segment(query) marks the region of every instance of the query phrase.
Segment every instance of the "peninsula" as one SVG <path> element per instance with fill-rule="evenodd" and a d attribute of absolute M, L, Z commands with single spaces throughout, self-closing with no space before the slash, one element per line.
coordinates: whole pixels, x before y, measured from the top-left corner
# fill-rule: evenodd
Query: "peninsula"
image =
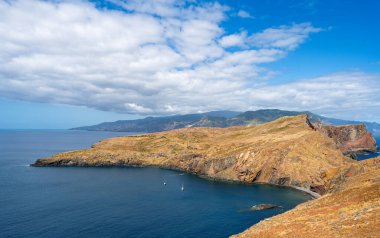
<path fill-rule="evenodd" d="M 335 221 L 334 226 L 338 226 L 335 230 L 329 225 L 329 219 L 321 221 L 331 231 L 328 236 L 333 237 L 340 232 L 339 225 L 344 225 L 347 219 L 351 221 L 349 216 L 343 218 L 333 215 L 337 212 L 334 207 L 344 206 L 344 202 L 350 199 L 357 202 L 357 206 L 347 206 L 348 213 L 378 213 L 380 192 L 379 185 L 379 158 L 361 162 L 357 161 L 345 155 L 360 151 L 377 151 L 376 143 L 371 134 L 367 132 L 364 126 L 353 126 L 327 127 L 320 125 L 313 125 L 306 114 L 296 116 L 281 118 L 271 122 L 255 126 L 243 126 L 224 128 L 189 128 L 155 133 L 113 138 L 104 140 L 94 145 L 89 149 L 61 153 L 51 157 L 37 160 L 32 166 L 153 166 L 184 171 L 213 179 L 233 181 L 247 183 L 265 183 L 298 188 L 308 192 L 320 198 L 299 206 L 288 212 L 272 218 L 273 222 L 266 220 L 254 226 L 238 237 L 276 237 L 276 231 L 281 232 L 282 228 L 276 229 L 282 218 L 289 222 L 295 220 L 294 224 L 299 224 L 298 218 L 313 221 L 313 213 L 308 213 L 308 207 L 318 210 L 323 205 L 327 208 L 321 212 Z M 379 220 L 375 217 L 365 227 L 375 232 L 379 231 Z M 350 194 L 356 191 L 367 191 L 371 194 L 356 200 Z M 284 236 L 294 237 L 297 225 L 289 226 Z M 357 219 L 366 219 L 367 215 L 360 215 Z M 364 181 L 362 187 L 360 181 Z"/>

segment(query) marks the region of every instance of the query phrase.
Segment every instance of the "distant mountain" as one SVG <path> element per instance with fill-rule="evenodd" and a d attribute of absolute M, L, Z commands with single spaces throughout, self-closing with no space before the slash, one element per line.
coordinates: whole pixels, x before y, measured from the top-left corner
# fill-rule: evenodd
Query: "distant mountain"
<path fill-rule="evenodd" d="M 243 112 L 231 111 L 212 111 L 210 112 L 202 113 L 201 115 L 216 117 L 220 117 L 231 118 L 235 117 Z"/>
<path fill-rule="evenodd" d="M 380 124 L 372 122 L 351 121 L 320 116 L 307 111 L 289 111 L 274 109 L 264 109 L 262 110 L 241 112 L 229 111 L 215 111 L 204 113 L 179 115 L 160 117 L 147 117 L 143 119 L 131 120 L 121 120 L 113 122 L 106 122 L 91 126 L 88 126 L 73 128 L 75 130 L 102 131 L 131 132 L 156 132 L 188 127 L 224 127 L 248 125 L 257 125 L 272 121 L 284 116 L 294 116 L 302 114 L 308 114 L 309 118 L 312 123 L 321 123 L 327 125 L 361 124 L 365 124 L 370 132 L 376 135 L 380 135 Z"/>

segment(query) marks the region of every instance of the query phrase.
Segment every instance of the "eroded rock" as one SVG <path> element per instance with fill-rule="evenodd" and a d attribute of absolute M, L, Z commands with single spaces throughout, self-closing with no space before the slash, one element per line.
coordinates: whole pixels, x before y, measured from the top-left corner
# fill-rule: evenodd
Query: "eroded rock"
<path fill-rule="evenodd" d="M 376 141 L 371 133 L 369 133 L 364 124 L 353 125 L 331 126 L 326 126 L 319 124 L 313 126 L 320 132 L 330 138 L 332 138 L 340 150 L 346 155 L 354 155 L 358 153 L 373 153 L 379 150 L 376 144 Z"/>
<path fill-rule="evenodd" d="M 249 208 L 250 211 L 255 211 L 266 210 L 276 208 L 278 208 L 282 207 L 277 205 L 271 204 L 257 204 L 259 205 L 255 205 Z"/>

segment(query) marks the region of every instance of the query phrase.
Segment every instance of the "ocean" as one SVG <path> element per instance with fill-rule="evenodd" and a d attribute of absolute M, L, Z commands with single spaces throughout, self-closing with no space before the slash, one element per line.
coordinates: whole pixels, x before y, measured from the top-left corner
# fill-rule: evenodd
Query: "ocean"
<path fill-rule="evenodd" d="M 190 174 L 185 174 L 175 171 L 152 168 L 83 168 L 29 167 L 38 158 L 49 156 L 59 152 L 87 148 L 92 144 L 103 139 L 127 134 L 123 133 L 58 130 L 21 130 L 19 131 L 0 131 L 0 237 L 209 237 L 224 237 L 241 232 L 259 221 L 290 209 L 303 202 L 309 200 L 310 196 L 300 191 L 288 188 L 266 185 L 248 185 L 209 181 Z M 254 212 L 246 211 L 250 206 L 262 203 L 279 204 L 282 208 Z M 180 190 L 183 184 L 184 191 Z"/>

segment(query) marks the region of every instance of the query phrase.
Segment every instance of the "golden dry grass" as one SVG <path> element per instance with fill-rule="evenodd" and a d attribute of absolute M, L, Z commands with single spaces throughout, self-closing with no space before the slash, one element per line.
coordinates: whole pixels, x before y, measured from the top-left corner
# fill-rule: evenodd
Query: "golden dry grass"
<path fill-rule="evenodd" d="M 356 163 L 344 156 L 331 139 L 314 130 L 309 126 L 306 115 L 291 117 L 285 117 L 272 122 L 257 126 L 236 127 L 228 128 L 189 128 L 157 133 L 130 136 L 113 138 L 102 141 L 94 145 L 89 149 L 62 153 L 49 158 L 37 161 L 36 165 L 83 166 L 118 166 L 122 165 L 155 166 L 167 168 L 172 168 L 208 176 L 213 178 L 246 182 L 261 182 L 302 187 L 308 189 L 315 187 L 326 188 L 330 180 L 341 166 Z"/>
<path fill-rule="evenodd" d="M 299 205 L 294 209 L 282 214 L 263 221 L 253 226 L 242 233 L 235 236 L 235 238 L 276 237 L 352 237 L 371 237 L 375 238 L 380 237 L 380 157 L 362 163 L 357 166 L 357 174 L 345 178 L 344 182 L 340 184 L 339 189 L 316 200 L 310 201 Z"/>

